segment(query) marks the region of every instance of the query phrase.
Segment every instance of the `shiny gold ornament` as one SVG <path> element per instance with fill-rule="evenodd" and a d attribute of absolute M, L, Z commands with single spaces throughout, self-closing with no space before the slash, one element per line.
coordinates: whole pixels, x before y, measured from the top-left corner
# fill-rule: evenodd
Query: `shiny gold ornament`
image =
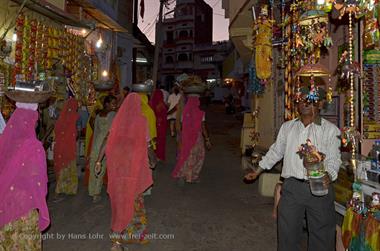
<path fill-rule="evenodd" d="M 300 76 L 309 77 L 313 76 L 314 77 L 322 77 L 329 76 L 330 73 L 328 71 L 326 67 L 319 63 L 315 63 L 317 64 L 307 64 L 301 67 L 301 69 L 297 72 L 296 76 Z"/>

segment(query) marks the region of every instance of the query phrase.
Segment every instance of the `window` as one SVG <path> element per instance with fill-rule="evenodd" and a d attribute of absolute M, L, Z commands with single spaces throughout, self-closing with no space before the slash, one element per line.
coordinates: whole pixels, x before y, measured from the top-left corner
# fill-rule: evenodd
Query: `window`
<path fill-rule="evenodd" d="M 188 57 L 186 53 L 181 53 L 180 55 L 179 53 L 178 60 L 179 61 L 188 61 Z"/>
<path fill-rule="evenodd" d="M 173 31 L 168 31 L 166 34 L 167 42 L 169 43 L 173 42 L 174 38 L 173 35 Z"/>
<path fill-rule="evenodd" d="M 169 64 L 173 63 L 173 57 L 171 56 L 167 56 L 165 60 L 166 63 Z"/>
<path fill-rule="evenodd" d="M 188 48 L 186 47 L 181 47 L 181 50 L 186 50 Z"/>
<path fill-rule="evenodd" d="M 185 30 L 181 30 L 179 33 L 179 38 L 184 38 L 188 37 L 188 32 Z"/>

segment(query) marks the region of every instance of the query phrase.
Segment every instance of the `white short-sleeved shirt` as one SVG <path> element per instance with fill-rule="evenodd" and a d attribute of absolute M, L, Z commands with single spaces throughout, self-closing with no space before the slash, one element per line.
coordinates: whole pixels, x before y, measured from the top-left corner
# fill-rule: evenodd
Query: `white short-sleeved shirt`
<path fill-rule="evenodd" d="M 172 110 L 179 102 L 181 97 L 181 94 L 177 94 L 173 93 L 169 95 L 168 100 L 169 107 L 168 111 Z M 167 116 L 167 119 L 176 119 L 176 113 L 177 113 L 176 111 L 172 113 Z"/>

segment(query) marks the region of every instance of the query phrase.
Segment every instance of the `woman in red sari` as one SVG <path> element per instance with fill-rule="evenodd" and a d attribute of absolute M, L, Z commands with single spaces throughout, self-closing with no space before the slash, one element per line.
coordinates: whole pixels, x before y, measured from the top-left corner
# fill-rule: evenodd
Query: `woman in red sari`
<path fill-rule="evenodd" d="M 156 148 L 155 152 L 159 160 L 165 161 L 166 140 L 167 122 L 167 107 L 164 101 L 163 93 L 160 89 L 156 89 L 153 93 L 152 97 L 149 103 L 150 106 L 153 110 L 155 114 L 156 118 L 157 135 L 156 142 Z"/>
<path fill-rule="evenodd" d="M 172 177 L 177 178 L 181 185 L 185 182 L 190 183 L 198 183 L 200 174 L 205 158 L 205 144 L 208 150 L 211 148 L 211 144 L 205 122 L 205 113 L 199 109 L 200 103 L 198 95 L 189 95 L 187 102 L 184 107 L 182 115 L 181 145 L 181 147 L 176 165 L 172 173 Z"/>
<path fill-rule="evenodd" d="M 109 134 L 105 151 L 107 165 L 108 181 L 108 187 L 107 189 L 110 199 L 112 211 L 112 222 L 111 226 L 112 230 L 115 234 L 113 239 L 114 243 L 112 250 L 123 250 L 120 242 L 135 243 L 145 243 L 146 226 L 147 222 L 142 193 L 153 184 L 152 172 L 149 167 L 148 156 L 148 143 L 150 139 L 147 120 L 142 114 L 141 109 L 141 100 L 139 95 L 133 92 L 127 96 L 114 119 Z M 100 171 L 100 164 L 94 171 Z"/>
<path fill-rule="evenodd" d="M 73 195 L 77 193 L 78 183 L 78 179 L 76 162 L 77 156 L 77 144 L 76 140 L 77 136 L 77 131 L 76 122 L 80 116 L 77 111 L 78 107 L 78 102 L 73 98 L 69 98 L 64 105 L 55 126 L 54 166 L 56 174 L 56 183 L 57 181 L 55 192 L 57 194 L 68 194 Z"/>

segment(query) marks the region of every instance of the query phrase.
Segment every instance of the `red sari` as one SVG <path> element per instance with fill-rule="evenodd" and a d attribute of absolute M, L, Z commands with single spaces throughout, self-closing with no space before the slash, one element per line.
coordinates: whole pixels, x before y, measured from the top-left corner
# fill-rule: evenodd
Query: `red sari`
<path fill-rule="evenodd" d="M 76 123 L 79 117 L 77 110 L 78 108 L 78 102 L 73 98 L 69 98 L 65 103 L 63 108 L 57 121 L 55 127 L 54 165 L 57 179 L 56 193 L 76 194 L 78 185 L 78 179 L 76 167 L 77 149 L 77 144 L 76 140 L 77 134 L 77 130 Z"/>
<path fill-rule="evenodd" d="M 106 147 L 106 158 L 108 177 L 108 186 L 107 190 L 110 197 L 112 212 L 112 230 L 116 232 L 122 232 L 132 220 L 135 213 L 135 202 L 144 191 L 151 186 L 153 182 L 151 169 L 149 168 L 147 139 L 148 127 L 146 118 L 142 115 L 141 108 L 141 100 L 138 94 L 132 93 L 127 96 L 115 117 L 112 124 Z"/>
<path fill-rule="evenodd" d="M 156 141 L 156 151 L 155 149 L 156 154 L 159 159 L 164 161 L 165 159 L 166 142 L 167 120 L 167 110 L 168 110 L 163 98 L 163 94 L 161 90 L 157 89 L 156 89 L 153 94 L 151 99 L 149 103 L 155 114 L 156 118 L 157 136 Z"/>
<path fill-rule="evenodd" d="M 197 179 L 204 160 L 204 148 L 202 132 L 202 120 L 205 113 L 199 109 L 200 102 L 198 97 L 189 97 L 187 102 L 183 110 L 182 116 L 183 120 L 182 123 L 181 142 L 181 146 L 177 162 L 175 167 L 172 173 L 172 178 L 184 178 L 187 182 L 191 182 Z"/>

